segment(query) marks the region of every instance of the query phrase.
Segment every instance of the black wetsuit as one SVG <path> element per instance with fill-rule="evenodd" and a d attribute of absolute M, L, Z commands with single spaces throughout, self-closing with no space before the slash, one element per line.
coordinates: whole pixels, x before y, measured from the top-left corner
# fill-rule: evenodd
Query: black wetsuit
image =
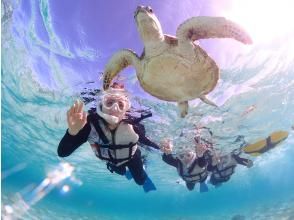
<path fill-rule="evenodd" d="M 90 122 L 87 122 L 85 126 L 79 131 L 77 135 L 74 136 L 70 135 L 67 131 L 61 140 L 58 147 L 57 152 L 59 157 L 66 157 L 70 155 L 79 147 L 87 141 L 91 130 Z M 141 156 L 141 152 L 138 148 L 132 158 L 126 163 L 120 166 L 115 166 L 110 163 L 107 163 L 107 168 L 112 172 L 122 175 L 126 174 L 126 168 L 127 166 L 132 175 L 135 181 L 139 185 L 143 185 L 147 176 L 143 168 L 143 164 Z M 146 145 L 152 147 L 159 150 L 159 146 L 155 143 L 149 140 L 145 135 L 145 130 L 144 125 L 140 124 L 137 122 L 133 124 L 134 131 L 138 134 L 139 138 L 138 143 Z"/>

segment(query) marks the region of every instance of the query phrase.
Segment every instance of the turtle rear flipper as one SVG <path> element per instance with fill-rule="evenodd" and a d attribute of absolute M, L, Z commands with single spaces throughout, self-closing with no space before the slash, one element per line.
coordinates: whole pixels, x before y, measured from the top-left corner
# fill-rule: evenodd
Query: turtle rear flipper
<path fill-rule="evenodd" d="M 215 103 L 210 100 L 204 95 L 200 96 L 201 101 L 202 101 L 207 104 L 215 107 L 218 107 Z"/>

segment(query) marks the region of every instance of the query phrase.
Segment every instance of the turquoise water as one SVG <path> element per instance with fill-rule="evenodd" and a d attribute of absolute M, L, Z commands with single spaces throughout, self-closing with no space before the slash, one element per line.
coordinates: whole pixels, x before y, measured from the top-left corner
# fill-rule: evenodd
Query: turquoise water
<path fill-rule="evenodd" d="M 12 215 L 22 219 L 179 219 L 239 219 L 245 219 L 294 219 L 293 159 L 294 93 L 294 54 L 293 31 L 276 41 L 255 45 L 233 59 L 222 68 L 221 79 L 215 90 L 208 96 L 219 105 L 218 110 L 197 101 L 191 102 L 189 115 L 184 119 L 179 118 L 176 106 L 172 103 L 162 102 L 146 95 L 138 85 L 133 69 L 122 77 L 128 84 L 129 91 L 133 92 L 132 99 L 135 105 L 152 109 L 154 117 L 145 121 L 148 136 L 157 142 L 166 137 L 174 138 L 176 145 L 187 144 L 189 140 L 178 138 L 182 130 L 191 130 L 195 124 L 201 124 L 213 129 L 215 145 L 225 153 L 239 146 L 234 141 L 238 135 L 244 135 L 247 142 L 254 141 L 276 130 L 285 130 L 289 132 L 289 138 L 278 147 L 259 157 L 253 158 L 254 166 L 250 169 L 238 167 L 235 174 L 230 181 L 217 188 L 210 186 L 209 193 L 199 193 L 198 187 L 190 193 L 180 181 L 175 170 L 162 162 L 160 154 L 154 152 L 148 153 L 147 171 L 157 188 L 156 192 L 146 193 L 132 181 L 110 173 L 105 169 L 105 165 L 95 157 L 87 143 L 65 160 L 75 168 L 70 179 L 66 178 L 38 197 L 31 191 L 39 186 L 49 173 L 56 169 L 63 160 L 57 157 L 56 151 L 58 144 L 66 129 L 66 110 L 86 87 L 100 87 L 99 72 L 107 60 L 108 55 L 81 43 L 71 44 L 66 35 L 58 35 L 58 30 L 53 26 L 69 18 L 64 15 L 64 20 L 52 20 L 53 14 L 59 12 L 49 5 L 55 1 L 30 1 L 29 7 L 22 1 L 2 1 L 2 46 L 1 87 L 2 97 L 1 106 L 2 128 L 1 179 L 2 193 L 1 197 L 2 217 L 7 216 L 8 205 L 14 209 Z M 85 33 L 79 29 L 76 42 L 83 42 Z M 31 202 L 33 197 L 37 200 L 25 208 L 19 201 Z M 63 186 L 68 186 L 70 190 L 66 192 L 61 191 Z M 134 5 L 145 3 L 129 1 Z M 117 46 L 112 45 L 115 52 Z"/>

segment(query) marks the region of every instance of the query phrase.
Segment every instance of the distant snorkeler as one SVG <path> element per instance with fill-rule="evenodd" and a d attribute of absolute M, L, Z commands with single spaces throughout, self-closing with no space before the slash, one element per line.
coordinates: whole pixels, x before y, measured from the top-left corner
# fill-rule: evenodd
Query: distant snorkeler
<path fill-rule="evenodd" d="M 164 162 L 176 168 L 179 175 L 185 182 L 188 190 L 193 190 L 196 184 L 196 183 L 200 183 L 200 192 L 208 191 L 205 181 L 208 176 L 207 164 L 204 158 L 204 153 L 198 154 L 192 150 L 183 150 L 179 151 L 175 154 L 172 154 L 173 148 L 173 143 L 169 140 L 165 140 L 162 142 L 161 149 L 163 153 L 162 158 Z"/>
<path fill-rule="evenodd" d="M 161 149 L 163 153 L 162 160 L 166 163 L 177 168 L 177 171 L 179 175 L 185 182 L 188 190 L 192 191 L 197 183 L 201 184 L 200 185 L 200 192 L 207 192 L 208 188 L 205 182 L 207 180 L 209 173 L 213 168 L 216 163 L 212 143 L 199 136 L 197 133 L 194 138 L 195 142 L 193 148 L 178 147 L 175 154 L 172 153 L 173 149 L 173 145 L 172 141 L 168 140 L 164 140 L 161 144 Z"/>
<path fill-rule="evenodd" d="M 141 156 L 141 152 L 137 143 L 146 145 L 156 149 L 160 149 L 157 145 L 146 137 L 144 125 L 138 123 L 143 119 L 151 116 L 151 114 L 143 115 L 139 118 L 127 118 L 127 111 L 131 108 L 131 103 L 127 93 L 122 84 L 114 83 L 108 90 L 103 93 L 97 104 L 96 109 L 92 110 L 87 113 L 83 111 L 84 103 L 77 100 L 67 112 L 67 119 L 68 129 L 59 144 L 57 152 L 59 157 L 65 157 L 70 155 L 85 142 L 89 142 L 93 151 L 98 158 L 106 162 L 107 167 L 111 173 L 115 172 L 120 175 L 125 175 L 132 176 L 137 184 L 143 186 L 145 192 L 156 189 L 143 168 L 143 162 Z M 126 168 L 128 168 L 129 174 Z"/>
<path fill-rule="evenodd" d="M 246 153 L 252 156 L 260 155 L 273 148 L 287 138 L 289 132 L 283 131 L 278 131 L 274 132 L 265 139 L 256 142 L 252 144 L 244 143 L 244 139 L 240 147 L 227 154 L 220 154 L 216 153 L 216 149 L 214 149 L 212 141 L 205 138 L 201 137 L 201 132 L 198 131 L 204 128 L 208 130 L 212 139 L 212 133 L 207 127 L 197 128 L 197 130 L 194 138 L 195 144 L 194 149 L 182 148 L 175 153 L 177 154 L 172 154 L 173 145 L 171 141 L 167 140 L 163 141 L 161 145 L 161 149 L 163 152 L 162 158 L 164 162 L 177 168 L 178 173 L 185 182 L 188 189 L 193 190 L 196 183 L 200 183 L 200 192 L 206 192 L 208 189 L 205 183 L 207 179 L 209 183 L 215 186 L 219 186 L 223 183 L 228 181 L 234 173 L 238 164 L 249 168 L 253 166 L 253 161 L 249 159 L 241 157 L 242 152 Z"/>
<path fill-rule="evenodd" d="M 188 190 L 193 190 L 196 184 L 199 183 L 200 185 L 200 192 L 207 192 L 208 188 L 205 181 L 209 179 L 211 184 L 215 185 L 227 181 L 234 172 L 234 168 L 239 164 L 245 165 L 251 168 L 252 164 L 252 161 L 241 157 L 237 154 L 231 154 L 223 156 L 218 156 L 213 147 L 212 142 L 200 136 L 199 132 L 196 132 L 194 139 L 195 143 L 194 147 L 193 145 L 194 150 L 190 148 L 182 148 L 175 153 L 177 154 L 172 154 L 173 146 L 172 142 L 168 140 L 164 140 L 161 145 L 161 150 L 163 151 L 162 160 L 166 163 L 177 168 L 177 171 L 179 175 L 185 182 Z"/>
<path fill-rule="evenodd" d="M 218 156 L 218 159 L 217 159 L 215 164 L 211 167 L 210 173 L 210 177 L 209 181 L 212 185 L 217 186 L 218 186 L 222 183 L 227 182 L 235 172 L 235 168 L 236 168 L 238 164 L 241 165 L 245 166 L 249 168 L 253 166 L 253 161 L 249 159 L 240 157 L 242 151 L 238 149 L 235 149 L 230 153 L 223 155 Z"/>
<path fill-rule="evenodd" d="M 218 186 L 222 183 L 228 181 L 233 174 L 235 169 L 238 164 L 245 166 L 249 168 L 253 166 L 253 161 L 239 156 L 243 153 L 249 154 L 251 156 L 257 156 L 261 155 L 266 152 L 267 152 L 275 147 L 280 143 L 285 140 L 288 136 L 288 131 L 276 131 L 271 133 L 267 138 L 260 140 L 252 144 L 246 143 L 243 139 L 243 142 L 240 147 L 227 154 L 218 156 L 217 163 L 212 166 L 210 177 L 210 183 L 213 185 Z"/>

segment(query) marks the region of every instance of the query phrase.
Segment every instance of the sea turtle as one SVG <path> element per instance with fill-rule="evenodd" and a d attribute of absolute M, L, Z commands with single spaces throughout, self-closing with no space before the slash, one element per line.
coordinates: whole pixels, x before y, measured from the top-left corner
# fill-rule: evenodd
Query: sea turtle
<path fill-rule="evenodd" d="M 119 51 L 114 54 L 106 65 L 103 77 L 103 86 L 104 90 L 108 89 L 112 80 L 123 69 L 130 65 L 135 66 L 137 77 L 142 87 L 146 92 L 162 100 L 177 102 L 183 118 L 188 112 L 188 101 L 199 98 L 205 103 L 216 106 L 213 102 L 207 99 L 205 95 L 212 91 L 215 87 L 219 78 L 219 68 L 213 59 L 198 45 L 193 42 L 200 39 L 213 38 L 232 38 L 245 44 L 253 43 L 250 37 L 240 26 L 222 17 L 214 17 L 202 16 L 189 18 L 177 28 L 176 36 L 172 36 L 163 34 L 160 23 L 150 6 L 138 6 L 135 12 L 134 17 L 136 21 L 137 27 L 144 44 L 144 51 L 140 57 L 134 52 L 128 49 L 124 49 Z"/>

